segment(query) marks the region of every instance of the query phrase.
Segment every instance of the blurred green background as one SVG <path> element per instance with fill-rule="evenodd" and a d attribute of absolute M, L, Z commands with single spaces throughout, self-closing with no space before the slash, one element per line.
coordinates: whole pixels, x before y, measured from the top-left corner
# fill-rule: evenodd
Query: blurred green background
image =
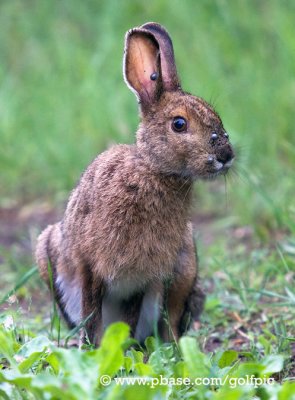
<path fill-rule="evenodd" d="M 125 85 L 122 76 L 122 61 L 124 34 L 130 28 L 151 20 L 163 24 L 171 34 L 174 44 L 178 69 L 185 89 L 210 101 L 220 114 L 238 152 L 236 165 L 237 175 L 233 174 L 227 181 L 226 189 L 223 181 L 198 183 L 199 212 L 218 212 L 228 208 L 228 213 L 239 224 L 252 224 L 270 231 L 278 226 L 294 229 L 295 135 L 295 36 L 294 27 L 295 1 L 262 0 L 258 1 L 193 0 L 119 1 L 6 0 L 0 4 L 0 154 L 0 206 L 7 207 L 36 199 L 48 198 L 56 205 L 59 199 L 65 199 L 83 170 L 99 151 L 116 142 L 133 142 L 138 121 L 136 99 Z"/>

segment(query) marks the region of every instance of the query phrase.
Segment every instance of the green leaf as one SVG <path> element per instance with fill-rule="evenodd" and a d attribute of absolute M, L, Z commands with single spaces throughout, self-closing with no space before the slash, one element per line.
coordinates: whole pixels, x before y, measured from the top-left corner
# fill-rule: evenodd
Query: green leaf
<path fill-rule="evenodd" d="M 16 366 L 17 364 L 14 358 L 16 343 L 12 331 L 6 331 L 2 328 L 0 328 L 0 355 L 2 354 L 9 362 L 11 366 Z"/>
<path fill-rule="evenodd" d="M 271 350 L 271 345 L 270 341 L 265 338 L 264 336 L 260 335 L 258 338 L 258 342 L 262 345 L 264 349 L 264 353 L 266 354 L 270 354 Z"/>
<path fill-rule="evenodd" d="M 134 362 L 134 363 L 138 363 L 143 362 L 144 354 L 142 352 L 138 351 L 134 350 L 136 349 L 131 349 L 130 352 L 128 352 L 131 356 Z"/>
<path fill-rule="evenodd" d="M 180 361 L 175 364 L 173 370 L 174 368 L 174 375 L 177 377 L 184 378 L 188 377 L 188 371 L 186 363 L 184 361 Z"/>
<path fill-rule="evenodd" d="M 240 386 L 238 385 L 235 387 L 222 386 L 219 391 L 215 394 L 214 399 L 215 400 L 241 400 L 243 399 L 248 400 L 256 398 L 257 397 L 254 397 L 253 389 L 251 389 L 245 386 Z"/>
<path fill-rule="evenodd" d="M 238 369 L 240 364 L 240 360 L 238 360 L 230 367 L 225 367 L 224 369 L 220 369 L 218 375 L 225 377 L 226 375 L 231 376 L 233 376 Z"/>
<path fill-rule="evenodd" d="M 279 392 L 278 399 L 281 400 L 295 400 L 295 382 L 284 382 L 284 383 Z"/>
<path fill-rule="evenodd" d="M 225 351 L 224 351 L 219 360 L 218 365 L 220 368 L 224 368 L 230 366 L 231 366 L 232 363 L 237 360 L 239 354 L 237 351 L 231 350 L 227 350 Z"/>
<path fill-rule="evenodd" d="M 185 362 L 189 372 L 190 378 L 203 378 L 209 376 L 209 366 L 208 368 L 209 363 L 207 359 L 205 354 L 200 351 L 197 345 L 196 339 L 189 337 L 182 337 L 179 342 L 179 345 Z"/>
<path fill-rule="evenodd" d="M 118 322 L 109 326 L 106 331 L 104 335 L 101 343 L 101 347 L 97 351 L 97 358 L 99 365 L 99 375 L 107 375 L 112 376 L 123 366 L 124 362 L 124 356 L 123 352 L 122 347 L 127 338 L 128 338 L 130 329 L 128 325 L 122 322 Z"/>
<path fill-rule="evenodd" d="M 146 385 L 144 386 L 135 385 L 133 386 L 127 386 L 124 392 L 124 400 L 132 400 L 136 399 L 145 400 L 162 400 L 166 399 L 165 393 L 167 392 L 168 388 L 166 385 L 156 386 L 152 388 Z"/>
<path fill-rule="evenodd" d="M 151 376 L 153 374 L 153 370 L 151 366 L 142 362 L 141 362 L 134 365 L 134 368 L 136 372 L 139 376 Z"/>
<path fill-rule="evenodd" d="M 98 372 L 97 355 L 97 350 L 93 351 L 83 352 L 81 350 L 74 348 L 69 349 L 57 349 L 51 354 L 57 358 L 59 363 L 58 367 L 59 373 L 58 377 L 51 376 L 54 378 L 58 378 L 61 382 L 64 387 L 64 392 L 70 393 L 68 391 L 75 393 L 75 398 L 91 398 L 94 396 L 97 385 Z M 47 380 L 46 375 L 42 379 Z M 53 378 L 50 382 L 54 382 Z M 51 383 L 48 384 L 51 388 Z M 53 362 L 57 365 L 56 361 Z"/>
<path fill-rule="evenodd" d="M 42 358 L 43 352 L 37 352 L 33 353 L 26 359 L 20 363 L 18 367 L 21 373 L 26 373 L 36 362 Z"/>
<path fill-rule="evenodd" d="M 47 373 L 41 373 L 36 376 L 32 382 L 32 387 L 42 391 L 43 396 L 40 398 L 46 398 L 62 400 L 80 400 L 81 398 L 93 398 L 90 397 L 93 393 L 89 392 L 89 397 L 87 392 L 83 393 L 80 389 L 80 386 L 76 385 L 79 383 L 74 384 L 71 380 L 67 381 L 63 376 L 62 378 L 56 377 Z M 50 394 L 50 397 L 44 395 L 45 393 Z"/>
<path fill-rule="evenodd" d="M 265 374 L 273 374 L 282 371 L 284 364 L 284 357 L 281 355 L 270 355 L 263 360 L 262 363 L 265 367 L 264 371 L 262 372 Z"/>
<path fill-rule="evenodd" d="M 59 360 L 56 354 L 52 353 L 48 355 L 46 359 L 47 363 L 51 366 L 55 374 L 58 374 L 60 366 Z"/>
<path fill-rule="evenodd" d="M 20 348 L 17 353 L 17 355 L 24 357 L 28 357 L 32 354 L 36 352 L 43 352 L 45 348 L 50 346 L 52 343 L 47 337 L 43 336 L 40 335 L 27 342 L 22 346 Z"/>
<path fill-rule="evenodd" d="M 51 343 L 47 337 L 43 336 L 39 336 L 34 338 L 22 346 L 17 353 L 16 356 L 26 359 L 21 362 L 18 367 L 21 372 L 24 373 L 28 371 L 37 361 L 41 359 L 44 353 L 45 349 L 49 347 Z"/>
<path fill-rule="evenodd" d="M 13 387 L 13 386 L 6 382 L 2 382 L 1 384 L 0 382 L 0 398 L 2 398 L 6 400 L 10 400 L 12 399 Z"/>
<path fill-rule="evenodd" d="M 14 370 L 4 370 L 0 371 L 0 381 L 12 383 L 22 388 L 29 388 L 31 384 L 33 377 L 29 375 L 25 375 L 20 373 L 17 369 L 12 369 Z"/>
<path fill-rule="evenodd" d="M 157 342 L 155 338 L 153 337 L 148 337 L 147 339 L 146 337 L 145 344 L 146 348 L 149 355 L 153 353 L 156 350 L 157 346 Z"/>
<path fill-rule="evenodd" d="M 152 388 L 148 385 L 140 385 L 136 383 L 134 385 L 130 385 L 122 386 L 116 385 L 112 387 L 110 392 L 108 393 L 106 397 L 100 397 L 107 400 L 133 400 L 137 399 L 144 400 L 162 400 L 170 398 L 167 395 L 168 387 L 164 385 L 159 385 Z"/>
<path fill-rule="evenodd" d="M 125 342 L 129 335 L 130 329 L 128 325 L 122 322 L 118 322 L 109 326 L 105 332 L 101 342 L 101 349 L 108 349 L 110 346 L 121 347 L 124 342 Z"/>
<path fill-rule="evenodd" d="M 265 366 L 261 364 L 257 363 L 249 362 L 244 363 L 240 364 L 235 374 L 233 375 L 240 377 L 244 377 L 247 375 L 251 376 L 252 375 L 259 376 L 264 372 L 265 368 Z"/>
<path fill-rule="evenodd" d="M 249 359 L 253 360 L 254 358 L 254 356 L 251 352 L 247 351 L 240 351 L 239 354 L 240 356 L 245 357 L 248 359 Z"/>
<path fill-rule="evenodd" d="M 133 363 L 133 359 L 130 357 L 125 356 L 124 359 L 124 369 L 126 370 L 127 374 L 132 370 Z"/>

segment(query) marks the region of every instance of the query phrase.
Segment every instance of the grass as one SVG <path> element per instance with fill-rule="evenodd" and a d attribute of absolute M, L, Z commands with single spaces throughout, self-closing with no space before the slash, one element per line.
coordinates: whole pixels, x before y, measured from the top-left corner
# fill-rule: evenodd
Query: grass
<path fill-rule="evenodd" d="M 26 305 L 28 294 L 19 291 L 25 280 L 15 283 L 16 297 L 9 292 L 9 302 L 5 302 L 0 324 L 0 349 L 2 369 L 0 373 L 0 393 L 6 393 L 8 399 L 79 399 L 83 397 L 87 399 L 152 399 L 156 398 L 163 399 L 232 399 L 292 399 L 295 393 L 294 381 L 294 343 L 295 295 L 292 274 L 295 259 L 284 250 L 284 242 L 277 248 L 249 248 L 249 244 L 241 245 L 239 237 L 234 240 L 222 239 L 219 233 L 217 241 L 211 244 L 201 256 L 204 285 L 207 293 L 206 307 L 201 319 L 201 325 L 197 331 L 191 331 L 177 344 L 161 344 L 157 338 L 147 338 L 145 349 L 134 347 L 134 341 L 129 339 L 127 326 L 123 324 L 113 325 L 106 333 L 101 347 L 97 350 L 85 347 L 83 352 L 76 349 L 76 332 L 69 332 L 59 320 L 54 305 L 46 309 L 32 312 L 31 305 Z M 41 285 L 33 267 L 26 275 L 31 276 L 33 291 Z M 252 377 L 259 379 L 257 385 L 244 383 Z M 103 386 L 104 379 L 106 374 L 111 378 L 111 383 Z M 206 379 L 204 384 L 193 384 L 200 378 Z M 199 237 L 199 249 L 204 250 L 204 245 Z M 268 384 L 260 384 L 264 379 L 269 379 Z M 222 255 L 220 249 L 228 249 Z"/>
<path fill-rule="evenodd" d="M 161 0 L 145 2 L 135 1 L 62 1 L 13 0 L 0 3 L 0 130 L 1 134 L 0 175 L 0 255 L 1 269 L 0 298 L 0 398 L 11 399 L 183 399 L 294 399 L 295 307 L 294 279 L 295 259 L 295 213 L 294 198 L 295 166 L 294 123 L 295 85 L 294 68 L 295 62 L 294 3 L 276 0 L 250 1 Z M 220 114 L 237 150 L 236 171 L 226 181 L 197 182 L 194 216 L 202 279 L 208 297 L 199 329 L 186 335 L 179 344 L 162 344 L 156 339 L 149 338 L 144 349 L 135 350 L 128 335 L 128 328 L 121 324 L 111 327 L 99 349 L 86 348 L 83 352 L 76 349 L 76 332 L 68 332 L 59 320 L 48 293 L 35 271 L 30 253 L 31 243 L 42 225 L 53 222 L 80 174 L 96 154 L 115 142 L 126 143 L 133 142 L 138 119 L 135 99 L 122 80 L 123 39 L 126 30 L 150 20 L 155 20 L 165 25 L 173 38 L 178 68 L 185 89 L 210 101 Z M 166 385 L 116 384 L 114 377 L 148 377 L 154 384 L 161 376 L 168 379 L 189 378 L 190 384 Z M 276 383 L 260 386 L 235 384 L 235 379 L 253 375 L 274 379 Z M 223 385 L 191 385 L 195 377 L 226 378 L 234 379 Z M 113 382 L 104 387 L 99 380 L 106 374 L 110 375 Z"/>

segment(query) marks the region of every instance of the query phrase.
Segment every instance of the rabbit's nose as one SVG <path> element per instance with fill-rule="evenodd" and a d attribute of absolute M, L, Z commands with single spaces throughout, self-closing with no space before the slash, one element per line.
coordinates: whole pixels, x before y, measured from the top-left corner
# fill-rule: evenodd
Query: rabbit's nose
<path fill-rule="evenodd" d="M 232 149 L 230 145 L 228 144 L 227 144 L 223 146 L 219 147 L 216 153 L 216 157 L 217 161 L 221 162 L 221 163 L 225 164 L 229 162 L 234 158 L 234 154 Z"/>

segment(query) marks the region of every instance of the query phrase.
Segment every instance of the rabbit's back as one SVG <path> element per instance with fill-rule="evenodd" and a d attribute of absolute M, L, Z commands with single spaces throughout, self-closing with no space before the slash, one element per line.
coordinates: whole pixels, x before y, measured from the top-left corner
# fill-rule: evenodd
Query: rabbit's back
<path fill-rule="evenodd" d="M 93 266 L 96 273 L 107 281 L 121 280 L 123 276 L 126 281 L 137 279 L 143 281 L 157 278 L 161 279 L 170 275 L 182 242 L 187 220 L 187 204 L 189 197 L 188 192 L 190 188 L 185 185 L 181 188 L 179 182 L 172 178 L 165 177 L 153 171 L 138 152 L 136 146 L 119 145 L 113 147 L 96 158 L 83 175 L 77 187 L 72 194 L 62 223 L 62 227 L 65 257 L 69 260 L 74 258 L 72 265 L 79 264 L 82 258 L 84 264 Z"/>

